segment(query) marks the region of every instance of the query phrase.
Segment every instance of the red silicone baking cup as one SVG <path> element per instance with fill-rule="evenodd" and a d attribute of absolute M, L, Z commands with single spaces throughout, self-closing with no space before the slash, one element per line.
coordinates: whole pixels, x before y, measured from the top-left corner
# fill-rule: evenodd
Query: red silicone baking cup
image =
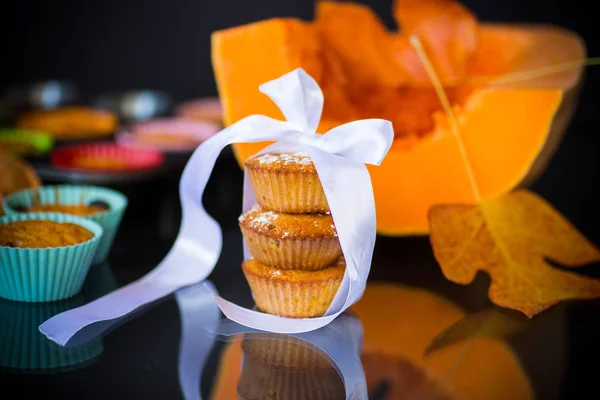
<path fill-rule="evenodd" d="M 160 151 L 129 148 L 110 143 L 98 144 L 91 144 L 71 145 L 63 146 L 55 150 L 51 155 L 50 160 L 53 165 L 58 168 L 94 171 L 108 171 L 115 172 L 144 170 L 156 168 L 164 162 L 164 156 Z"/>

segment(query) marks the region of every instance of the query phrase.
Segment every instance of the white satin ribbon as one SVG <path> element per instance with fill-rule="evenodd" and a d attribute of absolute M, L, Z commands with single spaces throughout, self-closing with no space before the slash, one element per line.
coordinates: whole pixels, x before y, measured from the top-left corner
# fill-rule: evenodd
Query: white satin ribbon
<path fill-rule="evenodd" d="M 212 283 L 206 280 L 205 284 L 198 284 L 181 289 L 176 292 L 176 299 L 180 313 L 181 329 L 178 364 L 178 373 L 180 388 L 186 400 L 201 400 L 200 382 L 204 367 L 215 341 L 215 333 L 221 321 L 221 314 L 211 292 L 206 287 L 212 287 Z"/>
<path fill-rule="evenodd" d="M 332 214 L 347 267 L 342 283 L 326 315 L 318 318 L 302 319 L 285 318 L 253 311 L 238 306 L 214 294 L 217 303 L 227 317 L 245 326 L 261 330 L 282 333 L 298 333 L 317 329 L 329 323 L 362 296 L 370 267 L 376 232 L 375 206 L 370 177 L 365 164 L 379 165 L 387 153 L 393 141 L 393 129 L 389 121 L 379 119 L 359 120 L 339 126 L 322 135 L 316 133 L 324 102 L 323 95 L 317 83 L 300 68 L 262 85 L 258 88 L 275 102 L 288 121 L 280 121 L 261 115 L 249 116 L 228 127 L 202 144 L 195 150 L 183 172 L 180 183 L 180 197 L 182 208 L 182 221 L 180 231 L 174 245 L 163 261 L 152 271 L 140 279 L 88 304 L 53 317 L 40 326 L 40 331 L 56 343 L 64 345 L 78 331 L 94 322 L 111 320 L 128 314 L 146 304 L 161 298 L 181 288 L 204 280 L 212 271 L 220 255 L 222 246 L 222 232 L 216 221 L 207 214 L 201 203 L 204 190 L 218 156 L 224 147 L 232 143 L 273 141 L 277 142 L 262 152 L 305 152 L 311 157 L 321 181 Z M 247 176 L 245 181 L 244 212 L 257 203 Z M 250 257 L 246 249 L 244 258 Z"/>

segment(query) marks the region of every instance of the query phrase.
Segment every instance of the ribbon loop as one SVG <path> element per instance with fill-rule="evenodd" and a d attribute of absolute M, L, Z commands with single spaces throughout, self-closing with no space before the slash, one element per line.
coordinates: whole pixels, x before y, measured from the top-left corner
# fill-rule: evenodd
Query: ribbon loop
<path fill-rule="evenodd" d="M 394 136 L 393 128 L 390 121 L 379 119 L 366 119 L 352 122 L 335 127 L 323 135 L 319 135 L 315 140 L 315 146 L 330 153 L 352 159 L 362 164 L 380 165 L 391 146 Z"/>
<path fill-rule="evenodd" d="M 323 94 L 319 86 L 315 80 L 302 69 L 299 68 L 284 75 L 278 79 L 262 84 L 259 88 L 260 91 L 268 96 L 280 109 L 286 120 L 299 126 L 301 130 L 307 133 L 315 133 L 320 120 L 324 102 Z"/>

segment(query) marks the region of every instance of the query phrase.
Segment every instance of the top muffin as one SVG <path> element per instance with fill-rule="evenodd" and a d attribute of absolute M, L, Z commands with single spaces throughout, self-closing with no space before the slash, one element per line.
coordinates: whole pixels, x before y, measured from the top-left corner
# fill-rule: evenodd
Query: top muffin
<path fill-rule="evenodd" d="M 246 161 L 245 167 L 252 182 L 257 201 L 261 206 L 269 210 L 284 213 L 324 213 L 329 212 L 329 207 L 315 167 L 309 156 L 303 152 L 275 154 L 270 153 L 253 156 Z"/>

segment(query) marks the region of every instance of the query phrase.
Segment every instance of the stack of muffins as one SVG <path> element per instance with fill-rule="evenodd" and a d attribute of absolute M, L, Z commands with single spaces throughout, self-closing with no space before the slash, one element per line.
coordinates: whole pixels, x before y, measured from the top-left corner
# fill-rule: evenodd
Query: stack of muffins
<path fill-rule="evenodd" d="M 253 258 L 243 262 L 242 269 L 251 289 L 257 307 L 264 312 L 285 317 L 306 318 L 322 316 L 326 312 L 338 289 L 344 274 L 345 264 L 337 234 L 317 172 L 310 158 L 304 153 L 289 153 L 285 154 L 265 154 L 252 157 L 246 161 L 245 166 L 252 183 L 258 204 L 239 217 L 239 225 Z"/>

